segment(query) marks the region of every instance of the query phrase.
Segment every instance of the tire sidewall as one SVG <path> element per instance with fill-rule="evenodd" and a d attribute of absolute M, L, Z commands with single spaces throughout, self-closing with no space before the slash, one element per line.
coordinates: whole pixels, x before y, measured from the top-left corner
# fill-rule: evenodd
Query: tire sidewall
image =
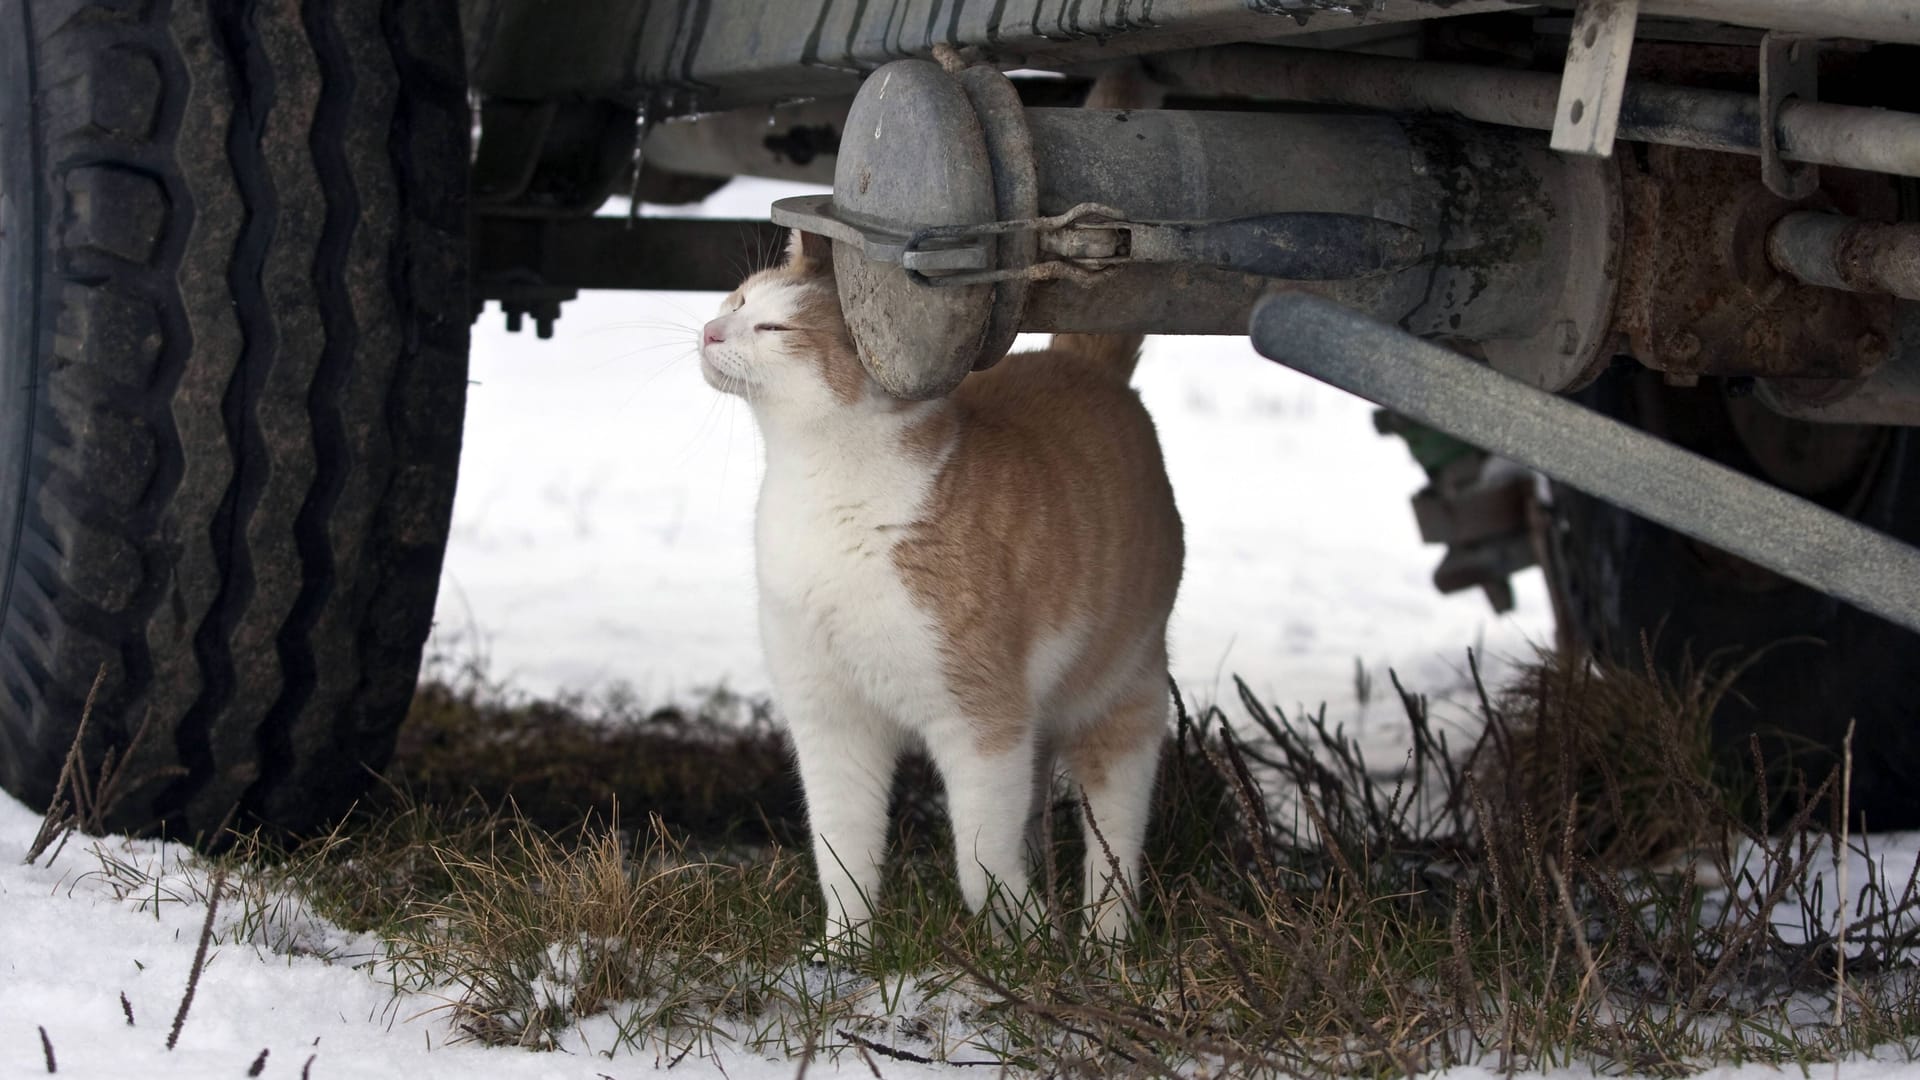
<path fill-rule="evenodd" d="M 0 381 L 0 480 L 0 624 L 7 618 L 21 524 L 27 509 L 35 408 L 39 392 L 38 361 L 48 347 L 42 339 L 46 205 L 32 106 L 34 93 L 29 11 L 25 0 L 0 0 Z"/>

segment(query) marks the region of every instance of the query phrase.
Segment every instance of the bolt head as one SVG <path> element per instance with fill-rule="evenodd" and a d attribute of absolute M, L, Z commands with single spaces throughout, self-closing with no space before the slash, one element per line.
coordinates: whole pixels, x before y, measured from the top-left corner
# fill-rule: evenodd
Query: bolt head
<path fill-rule="evenodd" d="M 1682 331 L 1668 338 L 1664 349 L 1662 350 L 1669 359 L 1680 361 L 1690 360 L 1699 355 L 1703 344 L 1694 333 Z"/>
<path fill-rule="evenodd" d="M 1578 328 L 1574 321 L 1570 319 L 1562 319 L 1556 325 L 1556 339 L 1560 354 L 1564 356 L 1572 356 L 1578 351 L 1580 340 Z"/>

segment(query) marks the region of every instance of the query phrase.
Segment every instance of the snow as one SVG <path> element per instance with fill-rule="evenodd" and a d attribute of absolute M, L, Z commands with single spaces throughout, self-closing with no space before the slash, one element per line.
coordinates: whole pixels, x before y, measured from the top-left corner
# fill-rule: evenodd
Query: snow
<path fill-rule="evenodd" d="M 206 914 L 207 872 L 180 846 L 120 838 L 73 841 L 51 862 L 29 867 L 18 861 L 34 836 L 39 818 L 12 798 L 0 796 L 0 1078 L 46 1075 L 39 1028 L 53 1047 L 61 1077 L 82 1078 L 243 1076 L 264 1050 L 263 1077 L 299 1077 L 309 1062 L 315 1080 L 362 1078 L 622 1078 L 664 1069 L 680 1053 L 676 1046 L 604 1053 L 615 1041 L 615 1017 L 602 1014 L 575 1027 L 550 1054 L 460 1042 L 445 1006 L 453 991 L 395 994 L 376 962 L 378 942 L 331 927 L 283 896 L 228 894 L 215 921 L 216 938 L 175 1050 L 164 1048 Z M 836 984 L 822 970 L 795 966 L 793 995 L 838 994 L 855 1000 L 838 1028 L 925 1020 L 955 1060 L 981 1060 L 992 1034 L 973 1030 L 952 991 L 930 992 L 909 976 L 888 987 Z M 793 1076 L 798 1063 L 788 1056 L 721 1041 L 700 1048 L 671 1065 L 675 1075 L 746 1080 Z M 1920 854 L 1920 832 L 1875 837 L 1872 856 L 1881 879 L 1901 883 Z M 1913 1066 L 1890 1051 L 1821 1071 L 1840 1080 L 1912 1075 Z M 876 1062 L 887 1078 L 975 1075 L 972 1070 L 887 1059 Z M 814 1060 L 808 1075 L 872 1076 L 859 1055 Z M 1784 1071 L 1752 1065 L 1700 1073 L 1718 1080 L 1758 1080 L 1789 1075 Z M 1444 1074 L 1455 1080 L 1478 1080 L 1504 1075 L 1496 1070 L 1467 1066 Z M 1868 860 L 1855 849 L 1849 875 L 1856 891 L 1867 878 Z M 1592 1074 L 1576 1066 L 1529 1075 L 1567 1080 Z"/>
<path fill-rule="evenodd" d="M 282 911 L 277 932 L 247 935 L 249 906 L 227 895 L 216 922 L 217 936 L 175 1049 L 165 1048 L 206 913 L 207 875 L 179 845 L 116 838 L 72 842 L 51 866 L 21 865 L 39 818 L 12 798 L 0 794 L 0 1078 L 46 1075 L 39 1028 L 45 1028 L 62 1078 L 241 1077 L 264 1049 L 268 1056 L 261 1077 L 299 1077 L 310 1057 L 312 1080 L 486 1078 L 542 1080 L 632 1075 L 662 1067 L 671 1055 L 623 1054 L 614 1062 L 593 1051 L 612 1042 L 608 1017 L 578 1027 L 553 1054 L 458 1043 L 439 996 L 395 993 L 367 963 L 378 953 L 376 941 L 325 925 L 306 913 Z M 743 1080 L 794 1075 L 793 1061 L 732 1048 L 718 1061 L 692 1053 L 674 1067 L 675 1075 Z M 815 1063 L 809 1075 L 871 1075 L 857 1057 Z M 889 1061 L 886 1075 L 907 1078 L 950 1071 Z M 135 1021 L 130 1025 L 120 1000 L 123 993 Z M 153 881 L 129 893 L 126 884 Z"/>

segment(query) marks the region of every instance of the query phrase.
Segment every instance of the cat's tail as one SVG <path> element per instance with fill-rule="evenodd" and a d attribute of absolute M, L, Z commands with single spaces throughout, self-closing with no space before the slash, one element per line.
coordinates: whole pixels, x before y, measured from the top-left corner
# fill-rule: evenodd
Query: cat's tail
<path fill-rule="evenodd" d="M 1096 77 L 1081 107 L 1104 109 L 1144 109 L 1157 108 L 1163 104 L 1166 95 L 1164 87 L 1152 79 L 1136 57 L 1113 62 Z"/>
<path fill-rule="evenodd" d="M 1161 105 L 1166 92 L 1147 75 L 1137 59 L 1127 59 L 1114 64 L 1096 78 L 1082 107 L 1089 108 L 1118 109 L 1152 108 Z M 1110 371 L 1123 382 L 1130 378 L 1136 366 L 1144 338 L 1139 334 L 1055 334 L 1051 342 L 1051 349 L 1079 357 Z"/>
<path fill-rule="evenodd" d="M 1092 366 L 1110 373 L 1121 382 L 1129 381 L 1138 361 L 1144 336 L 1140 334 L 1070 334 L 1055 334 L 1051 340 L 1050 349 L 1055 352 L 1068 354 L 1087 362 Z"/>

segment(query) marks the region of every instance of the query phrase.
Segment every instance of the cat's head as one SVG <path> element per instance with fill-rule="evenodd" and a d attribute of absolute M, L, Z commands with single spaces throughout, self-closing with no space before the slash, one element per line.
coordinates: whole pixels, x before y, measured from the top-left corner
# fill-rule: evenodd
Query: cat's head
<path fill-rule="evenodd" d="M 829 253 L 823 239 L 796 232 L 791 235 L 785 263 L 753 274 L 722 302 L 719 314 L 704 326 L 699 350 L 703 375 L 713 387 L 767 407 L 818 412 L 854 406 L 872 399 L 877 390 L 858 359 L 842 315 Z"/>

